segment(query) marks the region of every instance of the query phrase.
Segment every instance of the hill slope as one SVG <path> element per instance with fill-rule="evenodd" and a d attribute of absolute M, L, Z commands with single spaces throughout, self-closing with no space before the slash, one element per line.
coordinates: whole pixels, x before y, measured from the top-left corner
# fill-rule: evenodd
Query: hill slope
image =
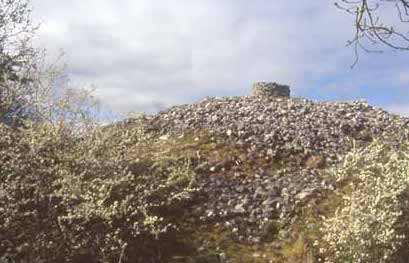
<path fill-rule="evenodd" d="M 311 263 L 321 259 L 339 263 L 369 255 L 363 262 L 387 262 L 384 258 L 397 262 L 406 258 L 409 216 L 407 183 L 409 179 L 408 130 L 409 118 L 390 114 L 363 101 L 318 103 L 304 99 L 290 98 L 286 87 L 270 93 L 268 84 L 263 83 L 261 91 L 247 97 L 207 98 L 195 104 L 176 106 L 152 116 L 143 115 L 78 136 L 70 127 L 40 125 L 16 131 L 0 124 L 0 261 L 17 262 L 185 262 L 197 263 L 290 262 Z"/>
<path fill-rule="evenodd" d="M 381 138 L 383 142 L 397 149 L 407 138 L 408 118 L 390 114 L 383 110 L 369 105 L 365 101 L 316 103 L 310 100 L 284 97 L 264 96 L 208 98 L 194 104 L 173 107 L 156 115 L 142 117 L 147 135 L 160 141 L 179 154 L 194 154 L 201 164 L 201 176 L 199 180 L 203 197 L 199 205 L 194 206 L 194 212 L 200 220 L 199 225 L 208 231 L 221 231 L 220 235 L 227 235 L 226 240 L 217 242 L 232 242 L 256 258 L 264 254 L 255 248 L 267 246 L 277 253 L 290 240 L 297 242 L 300 234 L 297 229 L 306 225 L 305 218 L 310 217 L 315 220 L 329 211 L 333 211 L 340 201 L 332 196 L 342 185 L 337 184 L 334 172 L 342 165 L 345 155 L 354 147 L 364 147 L 370 144 L 374 138 Z M 131 129 L 135 120 L 129 119 L 126 124 L 126 129 Z M 210 248 L 220 248 L 219 245 L 209 244 Z"/>

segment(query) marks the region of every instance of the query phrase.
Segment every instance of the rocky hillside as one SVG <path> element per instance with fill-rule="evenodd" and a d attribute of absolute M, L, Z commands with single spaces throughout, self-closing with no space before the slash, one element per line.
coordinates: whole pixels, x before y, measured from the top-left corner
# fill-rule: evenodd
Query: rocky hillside
<path fill-rule="evenodd" d="M 147 116 L 137 119 L 130 119 L 123 124 L 129 130 L 143 119 L 146 138 L 154 138 L 165 143 L 174 139 L 188 146 L 188 151 L 194 151 L 200 161 L 202 198 L 199 204 L 194 206 L 192 213 L 197 214 L 201 221 L 196 223 L 204 229 L 215 227 L 229 237 L 220 243 L 232 242 L 239 246 L 256 248 L 251 254 L 256 258 L 264 256 L 257 249 L 266 246 L 275 250 L 282 248 L 285 242 L 299 234 L 297 228 L 305 224 L 305 211 L 311 208 L 315 218 L 326 212 L 319 206 L 328 201 L 329 196 L 340 187 L 333 176 L 334 171 L 341 165 L 345 155 L 353 146 L 360 147 L 367 145 L 375 138 L 380 138 L 392 147 L 397 147 L 408 138 L 406 132 L 409 125 L 409 118 L 391 114 L 364 101 L 342 102 L 315 102 L 306 99 L 289 97 L 289 88 L 273 83 L 257 83 L 250 96 L 242 97 L 207 98 L 195 104 L 176 106 L 152 116 Z M 224 258 L 231 256 L 232 252 L 222 252 L 227 248 L 201 237 L 204 245 L 200 249 L 216 248 Z"/>
<path fill-rule="evenodd" d="M 409 238 L 409 140 L 408 136 L 409 118 L 394 115 L 361 101 L 349 102 L 315 102 L 290 96 L 290 87 L 275 83 L 256 83 L 250 96 L 241 97 L 207 98 L 195 104 L 176 106 L 151 116 L 142 115 L 108 126 L 94 128 L 79 134 L 75 127 L 65 124 L 36 124 L 16 130 L 0 123 L 0 262 L 126 263 L 130 262 L 145 263 L 316 263 L 376 262 L 383 263 L 407 262 Z"/>

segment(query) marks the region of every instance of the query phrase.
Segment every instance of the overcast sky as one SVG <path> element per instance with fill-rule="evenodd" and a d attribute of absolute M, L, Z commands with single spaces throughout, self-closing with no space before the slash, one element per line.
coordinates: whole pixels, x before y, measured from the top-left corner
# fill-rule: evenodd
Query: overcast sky
<path fill-rule="evenodd" d="M 197 101 L 207 96 L 247 95 L 254 81 L 274 81 L 291 85 L 293 97 L 303 97 L 319 101 L 327 100 L 336 101 L 367 99 L 370 104 L 409 116 L 409 52 L 387 52 L 381 55 L 362 54 L 359 64 L 351 71 L 350 66 L 354 61 L 353 51 L 346 47 L 347 40 L 351 38 L 353 31 L 349 17 L 335 8 L 332 1 L 324 0 L 305 1 L 271 0 L 76 0 L 65 1 L 44 0 L 32 0 L 35 8 L 35 17 L 42 22 L 38 42 L 52 52 L 62 50 L 66 53 L 67 73 L 73 81 L 86 84 L 92 83 L 98 87 L 97 93 L 101 100 L 116 111 L 156 111 L 172 105 Z"/>

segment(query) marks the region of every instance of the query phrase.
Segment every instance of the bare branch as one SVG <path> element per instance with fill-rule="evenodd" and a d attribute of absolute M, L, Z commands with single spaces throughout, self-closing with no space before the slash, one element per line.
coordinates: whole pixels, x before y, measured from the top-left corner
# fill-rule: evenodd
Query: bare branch
<path fill-rule="evenodd" d="M 354 37 L 346 44 L 354 47 L 355 60 L 352 67 L 356 65 L 359 59 L 359 54 L 361 50 L 365 52 L 380 52 L 383 50 L 369 48 L 366 46 L 371 45 L 375 46 L 380 45 L 394 50 L 409 51 L 409 33 L 396 30 L 394 25 L 385 24 L 382 19 L 381 15 L 388 4 L 392 4 L 395 6 L 397 15 L 401 23 L 409 23 L 409 0 L 358 0 L 354 1 L 348 0 L 340 0 L 334 4 L 339 9 L 349 14 L 354 15 Z"/>

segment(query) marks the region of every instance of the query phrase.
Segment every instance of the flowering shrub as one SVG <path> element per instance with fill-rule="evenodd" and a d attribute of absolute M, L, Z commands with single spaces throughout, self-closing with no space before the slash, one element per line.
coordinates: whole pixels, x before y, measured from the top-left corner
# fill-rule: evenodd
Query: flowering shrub
<path fill-rule="evenodd" d="M 195 182 L 195 174 L 191 166 L 190 159 L 184 156 L 178 157 L 162 151 L 159 147 L 153 150 L 155 143 L 142 143 L 137 129 L 129 131 L 120 128 L 96 129 L 85 135 L 80 136 L 62 124 L 56 126 L 43 124 L 24 129 L 14 130 L 0 123 L 0 262 L 53 262 L 138 262 L 147 258 L 157 258 L 166 251 L 163 247 L 176 237 L 179 230 L 181 208 L 191 203 L 198 191 Z"/>
<path fill-rule="evenodd" d="M 401 145 L 398 149 L 385 145 L 380 141 L 376 141 L 366 148 L 355 150 L 346 157 L 344 166 L 337 174 L 337 180 L 350 182 L 344 198 L 343 206 L 337 210 L 334 216 L 324 220 L 322 230 L 323 236 L 322 253 L 328 263 L 344 263 L 348 262 L 355 263 L 392 262 L 393 258 L 400 247 L 408 245 L 404 234 L 399 227 L 403 218 L 403 214 L 407 208 L 407 202 L 403 198 L 407 192 L 409 179 L 409 156 L 408 145 Z"/>

